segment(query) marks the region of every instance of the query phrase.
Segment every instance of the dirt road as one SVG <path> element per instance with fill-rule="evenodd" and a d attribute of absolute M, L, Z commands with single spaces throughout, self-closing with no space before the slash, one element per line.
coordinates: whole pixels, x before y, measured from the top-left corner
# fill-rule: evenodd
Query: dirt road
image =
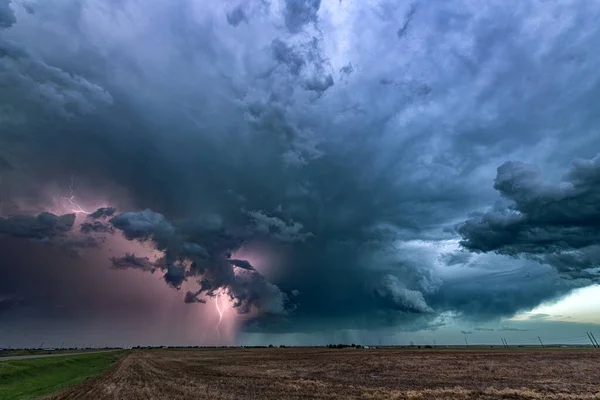
<path fill-rule="evenodd" d="M 71 356 L 78 355 L 93 354 L 118 351 L 120 350 L 102 350 L 104 351 L 86 352 L 64 353 L 50 354 L 30 355 L 24 356 L 20 356 L 0 357 L 0 362 L 5 361 L 21 360 L 28 359 L 45 358 L 50 357 L 54 357 Z"/>
<path fill-rule="evenodd" d="M 304 349 L 217 349 L 213 350 L 170 350 L 132 351 L 113 368 L 102 375 L 45 399 L 109 400 L 251 399 L 297 399 L 308 398 L 339 399 L 594 399 L 600 399 L 600 351 L 584 350 L 464 351 L 348 350 Z"/>

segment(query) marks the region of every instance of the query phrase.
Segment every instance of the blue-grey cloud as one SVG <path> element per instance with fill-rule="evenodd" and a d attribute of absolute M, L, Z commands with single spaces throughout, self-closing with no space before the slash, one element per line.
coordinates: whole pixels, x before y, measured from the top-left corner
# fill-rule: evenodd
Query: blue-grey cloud
<path fill-rule="evenodd" d="M 11 4 L 12 0 L 0 0 L 0 29 L 4 28 L 8 28 L 12 26 L 16 22 L 16 18 L 12 9 Z"/>
<path fill-rule="evenodd" d="M 75 220 L 75 214 L 67 214 L 60 216 L 48 212 L 44 212 L 36 216 L 24 215 L 20 215 L 4 218 L 0 218 L 0 234 L 9 235 L 9 236 L 43 240 L 57 237 L 62 237 L 73 228 Z"/>
<path fill-rule="evenodd" d="M 528 330 L 526 329 L 522 329 L 511 327 L 504 327 L 497 330 L 500 331 L 517 332 L 523 332 Z"/>
<path fill-rule="evenodd" d="M 563 177 L 562 182 L 547 182 L 542 179 L 541 171 L 534 165 L 516 162 L 508 162 L 499 167 L 494 187 L 509 202 L 468 221 L 458 229 L 463 237 L 462 245 L 469 250 L 484 252 L 494 252 L 511 256 L 527 256 L 553 265 L 567 277 L 598 279 L 595 269 L 600 265 L 600 249 L 597 244 L 600 239 L 600 231 L 597 227 L 600 220 L 600 209 L 596 204 L 600 194 L 600 157 L 589 160 L 577 159 Z"/>
<path fill-rule="evenodd" d="M 234 8 L 226 14 L 227 21 L 233 26 L 237 26 L 243 22 L 247 22 L 248 18 L 244 9 L 242 5 L 240 4 Z"/>
<path fill-rule="evenodd" d="M 169 286 L 180 288 L 187 282 L 201 286 L 185 299 L 194 303 L 226 290 L 242 313 L 255 305 L 266 312 L 253 328 L 296 331 L 343 327 L 399 325 L 405 329 L 429 325 L 444 312 L 478 321 L 510 315 L 560 295 L 583 283 L 563 280 L 561 275 L 590 279 L 596 257 L 593 228 L 580 221 L 593 214 L 593 168 L 583 164 L 565 182 L 574 188 L 554 184 L 567 162 L 580 156 L 591 160 L 600 142 L 596 132 L 597 114 L 590 105 L 598 98 L 600 56 L 590 51 L 600 39 L 600 5 L 585 0 L 571 0 L 565 5 L 526 0 L 515 6 L 499 0 L 483 4 L 460 0 L 398 4 L 393 2 L 250 1 L 231 5 L 157 0 L 143 6 L 131 1 L 65 2 L 32 2 L 33 14 L 20 3 L 0 4 L 0 86 L 0 214 L 34 220 L 41 210 L 53 210 L 74 174 L 78 199 L 93 213 L 73 235 L 119 235 L 154 246 L 164 257 L 148 262 L 121 254 L 112 254 L 128 273 L 156 268 Z M 492 182 L 497 166 L 516 159 L 535 164 L 551 179 L 535 177 L 528 166 L 506 163 L 495 191 Z M 22 271 L 16 254 L 6 254 L 1 276 Z M 543 222 L 558 206 L 566 212 L 556 226 Z M 273 263 L 265 273 L 252 257 L 238 257 L 235 253 L 249 253 Z M 563 223 L 575 215 L 574 230 L 588 235 L 569 235 Z M 13 220 L 1 224 L 6 236 L 18 233 Z M 509 227 L 516 227 L 527 236 L 507 237 Z M 117 211 L 93 211 L 104 204 Z M 575 208 L 566 200 L 574 193 Z M 542 232 L 557 243 L 543 241 Z"/>
<path fill-rule="evenodd" d="M 123 256 L 119 257 L 112 257 L 111 260 L 113 267 L 120 269 L 126 269 L 130 268 L 153 273 L 156 269 L 156 265 L 147 257 L 137 257 L 132 253 L 127 253 Z"/>
<path fill-rule="evenodd" d="M 295 33 L 301 31 L 304 26 L 309 23 L 316 23 L 318 19 L 318 12 L 321 4 L 321 0 L 284 0 L 284 13 L 285 23 L 290 32 Z"/>

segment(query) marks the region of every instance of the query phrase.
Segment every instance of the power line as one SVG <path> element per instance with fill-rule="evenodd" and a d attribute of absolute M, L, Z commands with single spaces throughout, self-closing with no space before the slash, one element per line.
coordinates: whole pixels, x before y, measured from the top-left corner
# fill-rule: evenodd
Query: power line
<path fill-rule="evenodd" d="M 599 348 L 600 346 L 597 341 L 595 337 L 592 332 L 588 332 L 589 337 L 590 335 L 590 341 L 591 339 L 594 345 L 594 347 Z"/>

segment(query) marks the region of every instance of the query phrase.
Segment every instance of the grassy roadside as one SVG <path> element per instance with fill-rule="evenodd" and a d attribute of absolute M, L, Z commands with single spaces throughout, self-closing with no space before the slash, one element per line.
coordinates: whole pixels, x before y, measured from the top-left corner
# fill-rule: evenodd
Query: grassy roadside
<path fill-rule="evenodd" d="M 19 349 L 15 350 L 0 350 L 0 361 L 5 357 L 22 356 L 39 355 L 62 354 L 79 353 L 84 354 L 90 352 L 95 352 L 105 350 L 103 349 L 67 349 L 53 350 L 31 349 Z"/>
<path fill-rule="evenodd" d="M 64 387 L 78 383 L 101 373 L 108 368 L 121 357 L 125 352 L 117 352 L 45 358 L 9 361 L 0 361 L 0 400 L 20 400 L 31 399 L 54 392 Z"/>

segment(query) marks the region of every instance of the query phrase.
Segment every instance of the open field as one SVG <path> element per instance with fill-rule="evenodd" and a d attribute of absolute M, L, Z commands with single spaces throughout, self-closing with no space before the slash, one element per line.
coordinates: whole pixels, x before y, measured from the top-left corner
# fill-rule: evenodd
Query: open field
<path fill-rule="evenodd" d="M 0 361 L 0 400 L 20 400 L 36 398 L 42 395 L 55 392 L 66 386 L 76 384 L 101 373 L 113 364 L 124 353 L 106 352 L 102 353 L 67 356 L 55 356 L 44 358 L 13 361 Z"/>
<path fill-rule="evenodd" d="M 99 376 L 46 398 L 54 400 L 63 399 L 129 399 L 293 399 L 312 398 L 337 399 L 600 399 L 600 351 L 580 349 L 544 350 L 400 350 L 384 349 L 358 350 L 273 348 L 275 349 L 217 349 L 131 351 L 113 368 Z"/>

